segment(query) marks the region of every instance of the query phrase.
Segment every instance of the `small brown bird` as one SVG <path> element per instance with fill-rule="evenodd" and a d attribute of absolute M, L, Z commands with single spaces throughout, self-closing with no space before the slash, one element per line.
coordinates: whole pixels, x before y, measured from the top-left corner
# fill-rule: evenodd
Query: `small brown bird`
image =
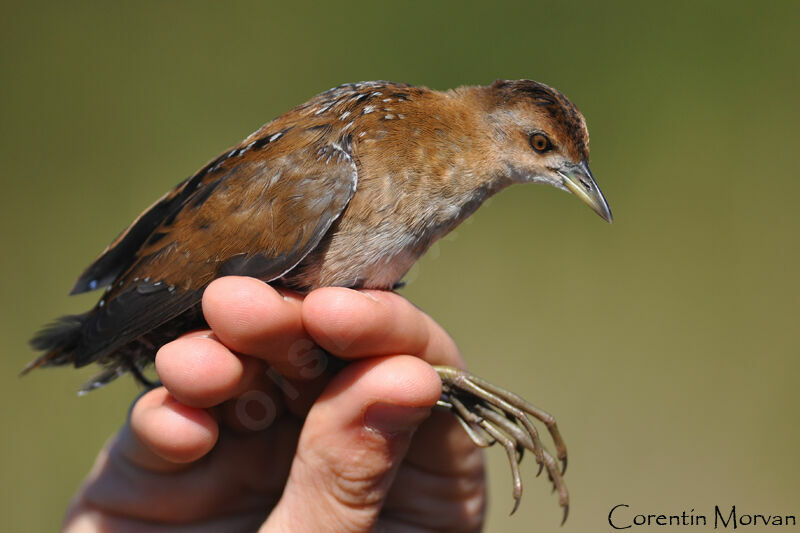
<path fill-rule="evenodd" d="M 187 331 L 206 326 L 199 306 L 204 289 L 213 279 L 227 275 L 245 275 L 304 292 L 326 286 L 391 290 L 429 246 L 473 213 L 487 197 L 514 183 L 545 183 L 571 192 L 611 223 L 611 212 L 588 167 L 588 133 L 583 116 L 563 94 L 531 80 L 497 81 L 488 87 L 466 87 L 444 92 L 384 81 L 349 84 L 333 88 L 273 120 L 178 185 L 138 217 L 80 276 L 71 294 L 106 288 L 95 308 L 83 314 L 64 317 L 37 334 L 30 344 L 45 353 L 23 371 L 42 366 L 99 363 L 106 368 L 83 387 L 83 391 L 94 390 L 128 371 L 147 384 L 140 370 L 153 360 L 159 347 Z M 555 459 L 545 451 L 528 414 L 545 423 L 553 439 L 557 456 L 566 467 L 566 449 L 553 418 L 522 399 L 459 369 L 438 367 L 444 390 L 440 404 L 452 410 L 477 446 L 500 442 L 506 450 L 513 470 L 515 510 L 523 489 L 517 465 L 524 449 L 532 450 L 541 469 L 546 468 L 567 513 L 567 491 Z"/>

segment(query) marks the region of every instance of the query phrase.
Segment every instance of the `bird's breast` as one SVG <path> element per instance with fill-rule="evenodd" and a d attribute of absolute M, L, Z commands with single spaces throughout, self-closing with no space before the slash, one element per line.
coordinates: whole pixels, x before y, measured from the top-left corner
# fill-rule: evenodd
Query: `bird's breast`
<path fill-rule="evenodd" d="M 393 180 L 369 179 L 359 181 L 357 191 L 347 208 L 320 243 L 287 279 L 289 285 L 307 290 L 325 286 L 343 286 L 357 288 L 390 289 L 398 283 L 413 265 L 435 241 L 450 231 L 473 212 L 495 190 L 488 187 L 479 187 L 458 193 L 443 193 L 423 177 L 416 180 L 395 180 L 392 187 L 386 185 Z"/>
<path fill-rule="evenodd" d="M 356 288 L 389 289 L 396 285 L 430 244 L 404 226 L 388 220 L 371 228 L 358 221 L 343 217 L 339 224 L 334 226 L 315 250 L 292 272 L 285 279 L 289 285 L 306 291 L 325 286 L 342 286 Z"/>
<path fill-rule="evenodd" d="M 319 117 L 331 122 L 330 113 L 347 114 L 344 119 L 337 118 L 328 134 L 336 137 L 340 127 L 347 128 L 354 160 L 358 170 L 356 190 L 347 207 L 319 244 L 286 279 L 291 286 L 307 290 L 325 286 L 341 286 L 386 289 L 393 287 L 436 240 L 451 230 L 474 211 L 488 195 L 499 189 L 494 176 L 480 165 L 483 146 L 464 131 L 474 131 L 478 127 L 468 120 L 469 116 L 453 98 L 427 91 L 413 99 L 401 98 L 385 89 L 369 93 L 372 100 L 359 101 L 360 106 L 343 112 L 327 100 L 311 107 L 308 111 L 323 109 Z M 358 117 L 355 121 L 339 126 L 354 115 Z M 381 113 L 372 112 L 379 102 Z"/>

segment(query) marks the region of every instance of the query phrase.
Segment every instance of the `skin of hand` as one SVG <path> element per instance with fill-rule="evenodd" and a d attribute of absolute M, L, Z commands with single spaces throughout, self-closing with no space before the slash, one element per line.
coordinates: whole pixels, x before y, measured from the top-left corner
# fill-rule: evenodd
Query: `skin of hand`
<path fill-rule="evenodd" d="M 160 348 L 155 367 L 163 385 L 141 395 L 133 404 L 126 424 L 105 446 L 67 513 L 64 532 L 250 531 L 339 532 L 382 531 L 480 531 L 486 502 L 483 456 L 449 413 L 432 410 L 441 392 L 441 383 L 431 364 L 463 366 L 456 344 L 432 319 L 394 292 L 323 288 L 304 296 L 273 288 L 253 278 L 229 277 L 216 280 L 205 291 L 202 308 L 211 330 L 190 333 Z M 352 362 L 337 373 L 332 372 L 321 349 Z"/>

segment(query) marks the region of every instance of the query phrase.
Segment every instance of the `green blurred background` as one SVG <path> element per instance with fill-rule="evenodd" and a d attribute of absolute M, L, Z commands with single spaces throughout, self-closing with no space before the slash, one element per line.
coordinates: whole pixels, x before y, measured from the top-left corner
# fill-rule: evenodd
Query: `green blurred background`
<path fill-rule="evenodd" d="M 492 501 L 486 531 L 606 531 L 608 509 L 622 502 L 643 513 L 712 513 L 714 504 L 743 511 L 800 515 L 798 288 L 800 175 L 797 160 L 800 112 L 800 2 L 499 2 L 458 2 L 383 3 L 242 2 L 96 3 L 5 3 L 0 23 L 2 192 L 0 199 L 2 242 L 2 436 L 0 443 L 0 530 L 51 532 L 104 440 L 118 428 L 137 389 L 128 378 L 80 399 L 74 393 L 89 373 L 52 369 L 19 379 L 16 373 L 33 356 L 25 342 L 38 327 L 56 316 L 89 308 L 96 296 L 65 296 L 82 268 L 149 203 L 205 162 L 281 112 L 334 85 L 357 80 L 389 79 L 440 88 L 489 83 L 496 78 L 532 78 L 562 89 L 585 113 L 592 136 L 592 168 L 617 217 L 610 227 L 568 194 L 542 187 L 516 187 L 502 193 L 437 246 L 414 268 L 404 294 L 452 332 L 473 370 L 524 395 L 556 415 L 570 448 L 571 517 L 562 530 L 556 500 L 530 460 L 524 462 L 525 499 L 511 519 L 509 474 L 501 448 L 489 451 Z"/>

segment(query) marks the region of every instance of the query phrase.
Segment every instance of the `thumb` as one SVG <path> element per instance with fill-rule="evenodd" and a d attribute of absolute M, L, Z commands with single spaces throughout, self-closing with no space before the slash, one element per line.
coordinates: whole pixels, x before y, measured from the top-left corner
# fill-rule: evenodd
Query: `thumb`
<path fill-rule="evenodd" d="M 291 471 L 281 499 L 262 528 L 261 533 L 276 531 L 311 532 L 359 532 L 372 530 L 377 522 L 384 500 L 416 428 L 429 414 L 441 394 L 441 381 L 433 368 L 422 360 L 409 356 L 389 356 L 355 362 L 344 369 L 334 378 L 309 412 L 301 433 Z"/>

